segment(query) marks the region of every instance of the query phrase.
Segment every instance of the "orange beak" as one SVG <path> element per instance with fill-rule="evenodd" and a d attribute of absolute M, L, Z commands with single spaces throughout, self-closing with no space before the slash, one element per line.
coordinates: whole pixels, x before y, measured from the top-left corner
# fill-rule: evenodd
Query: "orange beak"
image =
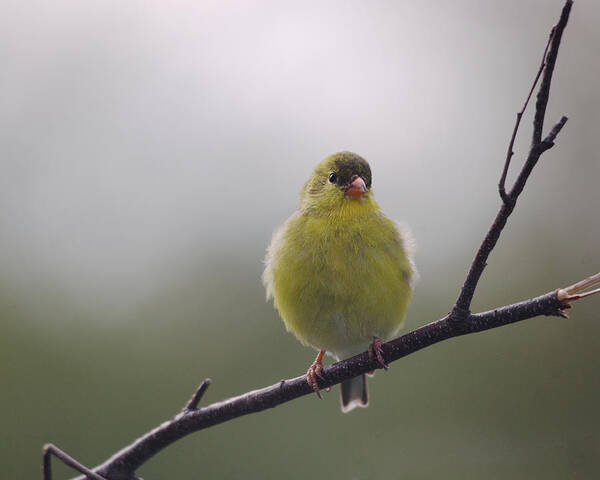
<path fill-rule="evenodd" d="M 367 192 L 367 188 L 365 183 L 363 179 L 359 176 L 355 176 L 352 180 L 348 186 L 346 190 L 346 194 L 358 198 L 363 196 Z"/>

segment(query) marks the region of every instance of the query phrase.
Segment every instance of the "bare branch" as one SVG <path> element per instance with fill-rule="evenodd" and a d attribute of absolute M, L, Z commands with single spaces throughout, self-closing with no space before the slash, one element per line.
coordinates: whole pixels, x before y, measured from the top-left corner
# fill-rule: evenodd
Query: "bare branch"
<path fill-rule="evenodd" d="M 557 136 L 560 132 L 568 120 L 568 117 L 562 116 L 561 118 L 554 126 L 548 134 L 541 143 L 544 147 L 544 151 L 554 146 L 554 141 Z"/>
<path fill-rule="evenodd" d="M 524 187 L 529 176 L 542 153 L 550 147 L 542 142 L 541 137 L 546 108 L 549 98 L 549 91 L 562 35 L 567 24 L 572 4 L 572 0 L 567 0 L 562 10 L 560 19 L 550 35 L 550 45 L 543 70 L 541 86 L 537 96 L 536 108 L 533 125 L 534 131 L 533 141 L 526 161 L 516 181 L 509 193 L 502 196 L 503 203 L 494 221 L 476 254 L 451 314 L 451 318 L 454 323 L 460 323 L 468 316 L 472 299 L 481 275 L 487 264 L 487 260 L 515 206 L 517 200 Z M 566 121 L 564 116 L 560 127 L 555 131 L 558 133 Z M 506 162 L 505 169 L 509 169 Z M 513 147 L 509 147 L 510 152 Z"/>
<path fill-rule="evenodd" d="M 533 124 L 532 147 L 540 143 L 541 141 L 546 109 L 549 99 L 550 88 L 559 48 L 562 38 L 562 36 L 568 22 L 573 0 L 567 0 L 562 10 L 560 18 L 557 24 L 553 29 L 551 36 L 550 48 L 547 56 L 545 69 L 540 89 L 537 95 L 536 108 Z"/>
<path fill-rule="evenodd" d="M 202 382 L 183 409 L 182 412 L 192 411 L 197 409 L 198 405 L 207 389 L 211 385 L 212 381 L 210 378 L 205 378 Z"/>
<path fill-rule="evenodd" d="M 43 454 L 43 462 L 42 466 L 43 480 L 51 480 L 51 455 L 54 455 L 64 463 L 77 471 L 84 474 L 88 478 L 95 480 L 106 480 L 105 478 L 89 469 L 77 461 L 72 457 L 54 445 L 52 444 L 45 444 L 42 450 Z"/>
<path fill-rule="evenodd" d="M 522 117 L 528 105 L 537 84 L 546 64 L 546 58 L 549 46 L 554 34 L 554 28 L 553 28 L 548 38 L 539 68 L 532 85 L 521 110 L 517 113 L 516 120 L 508 148 L 504 166 L 498 186 L 500 195 L 504 203 L 510 203 L 510 199 L 506 193 L 505 184 L 506 179 L 510 165 L 511 159 L 514 154 L 513 147 Z"/>
<path fill-rule="evenodd" d="M 134 471 L 160 451 L 176 441 L 190 434 L 236 418 L 268 409 L 300 397 L 314 393 L 306 380 L 306 375 L 301 375 L 272 385 L 195 410 L 186 410 L 138 439 L 117 453 L 103 464 L 94 468 L 95 472 L 111 480 L 134 479 Z M 441 341 L 455 337 L 488 330 L 542 315 L 565 317 L 563 310 L 571 305 L 558 298 L 563 289 L 558 289 L 532 299 L 469 316 L 460 329 L 455 328 L 448 316 L 423 326 L 392 341 L 382 344 L 384 361 L 390 363 Z M 317 380 L 321 389 L 325 389 L 343 381 L 382 367 L 375 357 L 364 353 L 323 368 L 322 373 L 324 380 Z M 573 294 L 576 290 L 580 282 L 566 289 Z M 600 272 L 591 278 L 600 283 Z M 577 298 L 563 297 L 571 302 Z M 588 288 L 594 285 L 587 283 Z"/>

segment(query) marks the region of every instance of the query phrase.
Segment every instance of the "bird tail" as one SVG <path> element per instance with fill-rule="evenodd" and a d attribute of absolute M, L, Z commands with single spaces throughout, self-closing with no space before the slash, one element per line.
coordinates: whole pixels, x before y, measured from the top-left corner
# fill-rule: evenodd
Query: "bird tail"
<path fill-rule="evenodd" d="M 368 406 L 368 393 L 366 376 L 364 373 L 363 375 L 341 382 L 341 408 L 342 412 L 346 413 L 352 410 L 356 407 L 360 407 L 364 408 Z"/>

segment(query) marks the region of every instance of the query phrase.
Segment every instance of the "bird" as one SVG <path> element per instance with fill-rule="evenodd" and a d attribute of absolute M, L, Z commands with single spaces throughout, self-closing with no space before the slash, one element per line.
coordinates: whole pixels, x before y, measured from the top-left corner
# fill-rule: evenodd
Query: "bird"
<path fill-rule="evenodd" d="M 294 334 L 301 343 L 320 352 L 307 371 L 306 380 L 321 399 L 317 378 L 322 378 L 323 358 L 326 353 L 339 361 L 355 355 L 368 349 L 370 358 L 387 370 L 387 365 L 383 357 L 383 341 L 395 335 L 402 326 L 417 275 L 414 259 L 414 241 L 409 230 L 385 216 L 373 196 L 371 167 L 359 154 L 343 151 L 328 156 L 318 164 L 301 190 L 297 209 L 274 233 L 264 261 L 265 267 L 262 277 L 268 300 L 273 299 L 274 306 L 288 331 Z M 341 382 L 341 410 L 345 412 L 369 405 L 366 375 Z"/>

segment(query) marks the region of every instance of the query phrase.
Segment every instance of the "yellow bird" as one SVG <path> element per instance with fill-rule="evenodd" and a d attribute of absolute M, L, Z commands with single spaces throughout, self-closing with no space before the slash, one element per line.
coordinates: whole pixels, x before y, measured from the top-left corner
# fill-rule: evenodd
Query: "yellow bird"
<path fill-rule="evenodd" d="M 385 216 L 376 202 L 371 189 L 372 176 L 369 164 L 359 155 L 349 152 L 340 152 L 328 157 L 317 166 L 301 191 L 298 210 L 275 232 L 267 252 L 263 277 L 268 299 L 272 298 L 285 325 L 303 344 L 313 346 L 320 353 L 307 371 L 307 381 L 320 397 L 317 377 L 321 376 L 323 355 L 327 352 L 339 361 L 367 350 L 387 369 L 381 353 L 382 339 L 388 339 L 400 329 L 411 297 L 416 271 L 413 259 L 413 242 L 409 232 Z M 366 376 L 343 381 L 341 388 L 342 411 L 347 412 L 357 406 L 366 407 L 368 402 Z"/>

